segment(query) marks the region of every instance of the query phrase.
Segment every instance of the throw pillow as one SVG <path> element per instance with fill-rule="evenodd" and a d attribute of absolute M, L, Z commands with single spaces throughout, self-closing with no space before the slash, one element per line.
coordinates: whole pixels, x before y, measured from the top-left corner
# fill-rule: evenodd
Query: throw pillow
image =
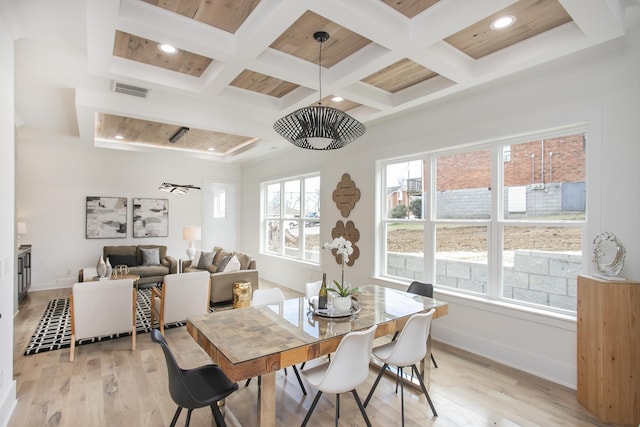
<path fill-rule="evenodd" d="M 236 255 L 240 263 L 240 269 L 243 270 L 247 270 L 251 261 L 251 259 L 249 255 L 242 253 L 238 253 L 234 254 Z"/>
<path fill-rule="evenodd" d="M 142 256 L 142 265 L 147 266 L 160 265 L 159 248 L 151 248 L 147 249 L 143 248 L 140 248 Z"/>
<path fill-rule="evenodd" d="M 207 270 L 209 265 L 211 265 L 213 261 L 215 254 L 214 252 L 202 252 L 197 266 L 198 269 L 202 269 Z"/>
<path fill-rule="evenodd" d="M 240 263 L 237 256 L 233 255 L 227 263 L 226 266 L 223 271 L 226 272 L 230 272 L 239 271 L 240 269 Z"/>
<path fill-rule="evenodd" d="M 199 263 L 199 261 L 201 257 L 202 251 L 197 249 L 195 255 L 190 265 L 192 267 L 197 267 Z"/>
<path fill-rule="evenodd" d="M 221 272 L 225 271 L 225 269 L 232 256 L 230 255 L 223 257 L 217 265 L 216 272 Z"/>
<path fill-rule="evenodd" d="M 135 255 L 119 255 L 113 254 L 108 257 L 112 266 L 114 267 L 120 265 L 125 265 L 129 267 L 137 266 Z"/>

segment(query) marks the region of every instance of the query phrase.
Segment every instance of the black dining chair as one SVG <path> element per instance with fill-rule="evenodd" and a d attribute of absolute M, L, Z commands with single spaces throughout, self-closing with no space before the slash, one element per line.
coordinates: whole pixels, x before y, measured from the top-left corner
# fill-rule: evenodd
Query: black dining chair
<path fill-rule="evenodd" d="M 429 298 L 433 298 L 433 294 L 434 292 L 432 284 L 417 281 L 413 281 L 408 288 L 406 292 L 424 296 Z M 433 354 L 431 352 L 431 360 L 435 368 L 439 368 Z"/>
<path fill-rule="evenodd" d="M 216 365 L 211 364 L 187 370 L 180 368 L 164 337 L 158 329 L 151 329 L 151 340 L 161 345 L 164 354 L 167 366 L 169 382 L 169 391 L 173 400 L 178 406 L 170 425 L 174 427 L 183 408 L 188 409 L 185 427 L 189 425 L 192 410 L 204 407 L 210 406 L 217 427 L 227 427 L 224 418 L 218 406 L 218 402 L 230 395 L 238 389 L 238 385 L 230 381 L 221 369 Z"/>

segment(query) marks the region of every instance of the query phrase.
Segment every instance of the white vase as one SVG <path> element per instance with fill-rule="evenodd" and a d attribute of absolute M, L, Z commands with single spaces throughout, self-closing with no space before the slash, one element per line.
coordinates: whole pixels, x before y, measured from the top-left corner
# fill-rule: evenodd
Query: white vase
<path fill-rule="evenodd" d="M 106 277 L 106 264 L 102 256 L 101 255 L 97 264 L 96 269 L 97 276 L 101 278 Z"/>
<path fill-rule="evenodd" d="M 106 270 L 105 277 L 111 278 L 112 272 L 112 264 L 111 266 L 108 256 L 106 259 Z"/>
<path fill-rule="evenodd" d="M 333 306 L 335 311 L 339 313 L 344 313 L 348 312 L 351 308 L 352 302 L 351 296 L 343 297 L 338 296 L 334 296 L 333 301 Z"/>

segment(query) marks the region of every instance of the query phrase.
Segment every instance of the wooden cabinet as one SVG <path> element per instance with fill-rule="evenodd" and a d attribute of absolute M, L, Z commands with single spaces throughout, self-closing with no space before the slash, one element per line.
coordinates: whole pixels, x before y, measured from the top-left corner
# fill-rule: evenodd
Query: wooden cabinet
<path fill-rule="evenodd" d="M 31 247 L 22 246 L 18 249 L 17 258 L 17 264 L 16 269 L 17 281 L 16 283 L 19 302 L 26 295 L 31 284 Z"/>
<path fill-rule="evenodd" d="M 640 422 L 640 284 L 635 282 L 610 281 L 588 276 L 578 276 L 577 342 L 577 399 L 587 409 L 598 417 L 602 422 L 637 426 Z"/>

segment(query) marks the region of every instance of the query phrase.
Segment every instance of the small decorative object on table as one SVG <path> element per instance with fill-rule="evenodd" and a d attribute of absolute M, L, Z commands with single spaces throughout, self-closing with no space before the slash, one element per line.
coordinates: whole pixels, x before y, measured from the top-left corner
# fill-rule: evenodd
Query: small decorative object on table
<path fill-rule="evenodd" d="M 112 274 L 112 265 L 111 265 L 108 257 L 106 257 L 106 266 L 105 277 L 110 278 Z"/>
<path fill-rule="evenodd" d="M 614 278 L 617 280 L 621 279 L 617 277 L 623 269 L 626 253 L 626 249 L 613 233 L 609 232 L 602 232 L 595 236 L 593 243 L 595 244 L 594 251 L 593 260 L 597 268 L 600 273 L 599 277 L 610 280 Z M 609 256 L 610 261 L 604 260 L 604 257 L 615 251 L 612 256 Z"/>
<path fill-rule="evenodd" d="M 103 255 L 101 255 L 97 264 L 96 268 L 96 272 L 98 277 L 101 278 L 107 277 L 106 274 L 107 269 L 106 264 L 102 256 Z"/>
<path fill-rule="evenodd" d="M 351 306 L 352 294 L 359 292 L 359 288 L 351 288 L 350 284 L 344 282 L 344 267 L 353 251 L 352 243 L 344 238 L 343 235 L 334 239 L 333 242 L 328 242 L 323 245 L 323 249 L 328 249 L 335 250 L 337 255 L 342 255 L 341 272 L 341 281 L 334 280 L 334 287 L 327 290 L 336 294 L 333 299 L 333 305 L 335 310 L 339 312 L 346 312 L 350 310 Z"/>

